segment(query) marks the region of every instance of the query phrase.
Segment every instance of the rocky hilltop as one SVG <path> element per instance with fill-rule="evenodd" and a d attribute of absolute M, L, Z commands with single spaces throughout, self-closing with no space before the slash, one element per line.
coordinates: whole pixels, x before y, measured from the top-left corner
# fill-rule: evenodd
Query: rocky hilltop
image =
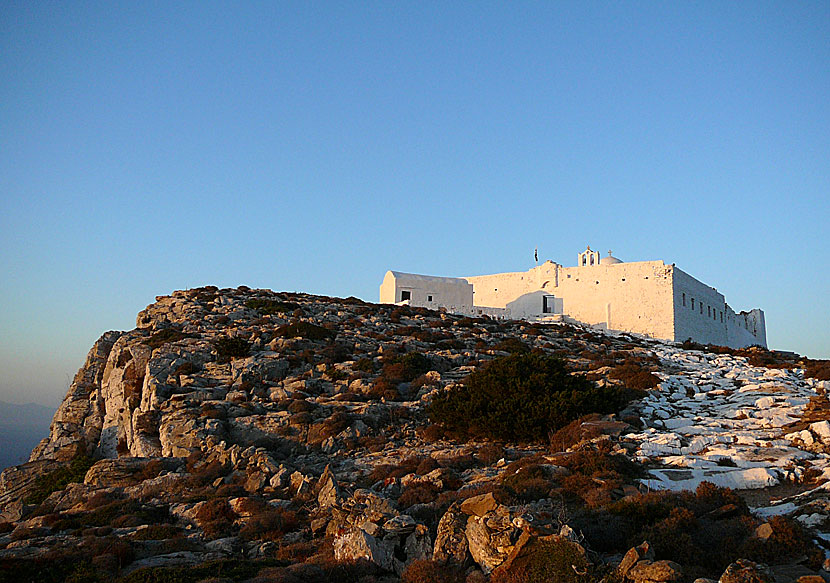
<path fill-rule="evenodd" d="M 138 314 L 134 331 L 105 333 L 91 349 L 43 439 L 27 462 L 0 474 L 0 581 L 490 581 L 693 581 L 702 577 L 724 581 L 830 581 L 824 567 L 829 538 L 830 430 L 826 364 L 767 351 L 671 345 L 627 334 L 606 334 L 571 323 L 535 323 L 468 318 L 403 306 L 375 305 L 358 300 L 256 290 L 206 287 L 162 296 Z M 484 423 L 463 430 L 439 417 L 431 403 L 463 387 L 490 363 L 523 354 L 557 358 L 569 374 L 596 388 L 628 395 L 615 411 L 588 414 L 539 438 L 492 437 Z M 512 403 L 519 426 L 535 404 Z"/>

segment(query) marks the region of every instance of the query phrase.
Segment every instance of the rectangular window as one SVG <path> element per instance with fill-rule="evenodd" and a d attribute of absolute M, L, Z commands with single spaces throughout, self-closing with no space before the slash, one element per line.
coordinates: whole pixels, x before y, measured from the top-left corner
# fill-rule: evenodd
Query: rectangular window
<path fill-rule="evenodd" d="M 700 314 L 704 313 L 702 311 L 703 305 L 700 301 L 699 304 L 699 308 Z"/>
<path fill-rule="evenodd" d="M 434 301 L 433 300 L 433 296 L 432 295 L 428 295 L 427 297 L 427 301 L 430 302 Z"/>
<path fill-rule="evenodd" d="M 682 304 L 684 308 L 686 305 L 686 295 L 684 292 L 682 295 Z"/>
<path fill-rule="evenodd" d="M 711 317 L 711 307 L 709 306 L 707 306 L 707 316 L 710 317 Z"/>
<path fill-rule="evenodd" d="M 693 298 L 691 298 L 691 309 L 694 310 L 695 308 L 695 299 Z"/>
<path fill-rule="evenodd" d="M 407 290 L 403 290 L 402 292 L 401 290 L 401 301 L 404 301 L 411 300 L 411 292 Z"/>
<path fill-rule="evenodd" d="M 721 310 L 720 315 L 720 321 L 722 324 L 723 320 L 723 313 Z"/>

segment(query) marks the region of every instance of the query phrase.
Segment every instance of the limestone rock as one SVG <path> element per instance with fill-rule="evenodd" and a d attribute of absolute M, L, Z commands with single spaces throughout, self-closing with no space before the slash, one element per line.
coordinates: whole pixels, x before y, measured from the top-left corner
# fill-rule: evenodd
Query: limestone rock
<path fill-rule="evenodd" d="M 484 494 L 468 498 L 461 503 L 461 511 L 468 515 L 478 516 L 480 517 L 496 509 L 499 505 L 492 492 L 489 492 Z"/>
<path fill-rule="evenodd" d="M 470 553 L 473 559 L 481 568 L 484 573 L 488 574 L 495 568 L 505 561 L 508 555 L 510 549 L 499 544 L 491 539 L 491 530 L 486 526 L 484 518 L 476 516 L 469 516 L 468 518 L 465 532 L 469 548 Z"/>
<path fill-rule="evenodd" d="M 318 493 L 318 502 L 321 507 L 325 508 L 339 504 L 341 496 L 339 487 L 335 477 L 328 464 L 319 480 Z"/>
<path fill-rule="evenodd" d="M 338 561 L 364 559 L 369 560 L 381 568 L 390 571 L 394 570 L 393 557 L 394 548 L 390 541 L 380 540 L 360 529 L 354 529 L 345 534 L 335 537 L 333 544 L 335 557 Z"/>
<path fill-rule="evenodd" d="M 440 519 L 437 530 L 433 553 L 433 560 L 443 562 L 450 562 L 461 566 L 466 562 L 468 551 L 468 545 L 465 531 L 468 516 L 462 512 L 458 503 L 454 502 Z"/>
<path fill-rule="evenodd" d="M 682 581 L 682 567 L 676 563 L 666 560 L 653 561 L 645 559 L 635 564 L 627 573 L 627 577 L 637 583 L 656 583 Z"/>
<path fill-rule="evenodd" d="M 654 560 L 654 553 L 653 549 L 647 541 L 645 541 L 637 546 L 632 548 L 626 553 L 617 569 L 621 575 L 626 576 L 631 568 L 639 561 L 645 559 L 650 560 Z"/>
<path fill-rule="evenodd" d="M 763 565 L 744 559 L 741 559 L 729 565 L 719 579 L 719 583 L 773 583 L 773 579 L 767 568 Z"/>

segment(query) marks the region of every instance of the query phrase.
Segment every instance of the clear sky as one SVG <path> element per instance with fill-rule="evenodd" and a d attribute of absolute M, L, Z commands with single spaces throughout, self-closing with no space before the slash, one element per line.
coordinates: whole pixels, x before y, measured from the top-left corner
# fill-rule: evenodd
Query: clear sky
<path fill-rule="evenodd" d="M 524 270 L 533 265 L 533 251 L 569 267 L 586 244 L 629 261 L 663 259 L 720 290 L 734 309 L 764 308 L 770 347 L 830 358 L 830 2 L 241 2 L 5 2 L 0 9 L 0 400 L 57 405 L 93 342 L 107 329 L 133 329 L 136 313 L 163 293 L 203 285 L 262 287 L 378 300 L 378 286 L 387 269 L 453 276 Z"/>

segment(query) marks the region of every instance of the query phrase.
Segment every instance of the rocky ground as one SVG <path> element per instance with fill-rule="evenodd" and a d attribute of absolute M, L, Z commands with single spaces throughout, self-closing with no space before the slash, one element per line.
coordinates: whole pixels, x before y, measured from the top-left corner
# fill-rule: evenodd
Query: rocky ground
<path fill-rule="evenodd" d="M 827 382 L 808 377 L 796 358 L 761 367 L 755 354 L 691 350 L 626 334 L 606 335 L 572 323 L 544 324 L 459 317 L 422 309 L 368 304 L 362 301 L 238 288 L 220 290 L 208 287 L 165 295 L 139 314 L 134 331 L 105 333 L 94 345 L 53 420 L 49 436 L 34 449 L 29 462 L 0 474 L 0 580 L 77 581 L 351 581 L 518 581 L 522 580 L 613 581 L 809 581 L 830 580 L 823 566 L 830 539 L 827 485 L 830 478 Z M 588 417 L 551 436 L 550 443 L 523 444 L 468 440 L 430 423 L 427 406 L 437 393 L 451 389 L 486 362 L 520 349 L 539 351 L 564 358 L 570 370 L 603 385 L 624 385 L 643 392 L 618 415 Z M 725 488 L 753 492 L 741 498 Z M 697 494 L 657 493 L 693 489 Z"/>

